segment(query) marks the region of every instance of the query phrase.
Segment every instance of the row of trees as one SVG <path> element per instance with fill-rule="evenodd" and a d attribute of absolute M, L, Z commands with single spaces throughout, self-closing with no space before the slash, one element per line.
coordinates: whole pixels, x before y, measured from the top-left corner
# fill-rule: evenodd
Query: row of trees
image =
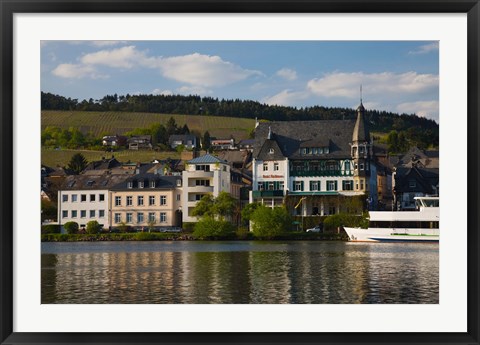
<path fill-rule="evenodd" d="M 209 97 L 170 95 L 128 95 L 124 96 L 108 95 L 99 100 L 85 100 L 80 102 L 76 99 L 66 98 L 62 96 L 42 92 L 41 98 L 42 110 L 67 110 L 145 112 L 175 114 L 227 116 L 245 118 L 259 118 L 274 121 L 347 119 L 356 119 L 355 110 L 350 108 L 317 106 L 301 108 L 281 106 L 272 106 L 254 101 L 237 99 L 229 100 Z M 416 142 L 418 146 L 431 146 L 438 147 L 439 139 L 439 128 L 436 121 L 414 115 L 398 114 L 384 111 L 366 110 L 366 117 L 372 131 L 379 132 L 388 132 L 392 130 L 403 133 L 410 142 Z"/>
<path fill-rule="evenodd" d="M 77 128 L 71 127 L 67 129 L 61 128 L 54 126 L 48 126 L 42 131 L 41 138 L 41 142 L 42 146 L 50 146 L 61 147 L 71 149 L 76 149 L 80 147 L 84 147 L 101 146 L 101 139 L 94 136 L 92 132 L 84 134 Z"/>

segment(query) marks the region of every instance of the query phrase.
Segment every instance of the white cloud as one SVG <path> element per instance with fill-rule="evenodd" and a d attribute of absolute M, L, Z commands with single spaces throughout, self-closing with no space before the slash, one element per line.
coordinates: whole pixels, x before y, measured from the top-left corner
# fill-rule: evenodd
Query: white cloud
<path fill-rule="evenodd" d="M 297 74 L 295 70 L 290 69 L 286 68 L 283 68 L 276 72 L 276 75 L 287 80 L 292 81 L 297 79 Z"/>
<path fill-rule="evenodd" d="M 415 114 L 422 117 L 434 118 L 438 119 L 439 109 L 439 102 L 434 100 L 430 101 L 424 101 L 408 102 L 397 105 L 396 110 L 400 113 Z"/>
<path fill-rule="evenodd" d="M 91 44 L 98 47 L 112 46 L 126 43 L 126 41 L 105 40 L 104 40 L 100 40 L 96 41 L 92 41 Z"/>
<path fill-rule="evenodd" d="M 99 74 L 93 66 L 78 64 L 60 64 L 51 72 L 56 76 L 63 78 L 79 79 L 86 78 L 99 79 L 103 79 L 108 78 L 109 75 Z"/>
<path fill-rule="evenodd" d="M 214 93 L 210 90 L 201 86 L 183 86 L 175 90 L 177 91 L 177 92 L 184 95 L 208 95 Z"/>
<path fill-rule="evenodd" d="M 409 55 L 417 55 L 426 54 L 433 51 L 438 51 L 439 47 L 439 43 L 438 42 L 435 42 L 417 47 L 416 49 L 408 52 Z"/>
<path fill-rule="evenodd" d="M 173 95 L 173 92 L 170 90 L 162 90 L 157 88 L 153 90 L 152 89 L 151 94 L 156 95 L 162 95 L 166 96 Z"/>
<path fill-rule="evenodd" d="M 412 94 L 430 90 L 438 87 L 439 79 L 438 75 L 428 74 L 419 74 L 415 72 L 408 72 L 399 74 L 388 72 L 367 74 L 362 72 L 347 73 L 337 72 L 326 74 L 324 77 L 310 80 L 307 84 L 307 88 L 314 94 L 325 97 L 359 98 L 360 94 L 359 86 L 363 85 L 364 94 L 370 97 L 401 93 Z"/>
<path fill-rule="evenodd" d="M 138 65 L 147 63 L 149 60 L 146 56 L 144 52 L 139 51 L 133 46 L 127 46 L 111 50 L 102 50 L 97 52 L 84 55 L 80 60 L 83 64 L 90 65 L 104 65 L 109 67 L 118 68 L 126 68 L 128 69 Z"/>
<path fill-rule="evenodd" d="M 297 104 L 299 100 L 304 100 L 309 96 L 308 92 L 293 92 L 290 90 L 286 89 L 270 97 L 267 97 L 262 100 L 262 102 L 271 105 L 294 106 Z"/>
<path fill-rule="evenodd" d="M 262 74 L 258 71 L 244 69 L 230 62 L 222 60 L 220 56 L 212 56 L 195 53 L 189 55 L 161 58 L 157 60 L 157 64 L 160 69 L 163 76 L 180 82 L 198 86 L 209 87 L 216 87 L 230 84 L 244 80 L 251 76 Z"/>

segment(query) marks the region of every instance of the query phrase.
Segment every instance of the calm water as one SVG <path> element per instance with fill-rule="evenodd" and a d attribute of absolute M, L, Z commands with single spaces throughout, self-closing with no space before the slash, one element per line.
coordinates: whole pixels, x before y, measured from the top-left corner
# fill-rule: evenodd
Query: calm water
<path fill-rule="evenodd" d="M 327 242 L 185 242 L 105 242 L 83 243 L 42 243 L 42 303 L 79 303 L 83 304 L 102 303 L 186 303 L 190 304 L 225 303 L 316 303 L 439 303 L 439 244 L 402 244 Z"/>

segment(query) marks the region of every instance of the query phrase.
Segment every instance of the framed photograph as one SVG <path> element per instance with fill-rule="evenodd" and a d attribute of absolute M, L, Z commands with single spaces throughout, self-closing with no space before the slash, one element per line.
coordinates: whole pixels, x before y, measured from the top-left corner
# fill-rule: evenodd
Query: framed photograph
<path fill-rule="evenodd" d="M 1 66 L 0 233 L 0 344 L 79 344 L 314 343 L 479 344 L 478 172 L 480 4 L 475 1 L 324 1 L 296 2 L 274 1 L 148 1 L 1 1 Z M 443 203 L 439 207 L 440 183 Z"/>

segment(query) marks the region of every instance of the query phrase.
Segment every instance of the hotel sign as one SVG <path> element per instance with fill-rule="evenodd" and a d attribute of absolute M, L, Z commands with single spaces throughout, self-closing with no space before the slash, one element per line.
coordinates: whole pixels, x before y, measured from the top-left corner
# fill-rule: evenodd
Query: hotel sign
<path fill-rule="evenodd" d="M 284 178 L 284 176 L 282 175 L 262 175 L 263 178 Z"/>

